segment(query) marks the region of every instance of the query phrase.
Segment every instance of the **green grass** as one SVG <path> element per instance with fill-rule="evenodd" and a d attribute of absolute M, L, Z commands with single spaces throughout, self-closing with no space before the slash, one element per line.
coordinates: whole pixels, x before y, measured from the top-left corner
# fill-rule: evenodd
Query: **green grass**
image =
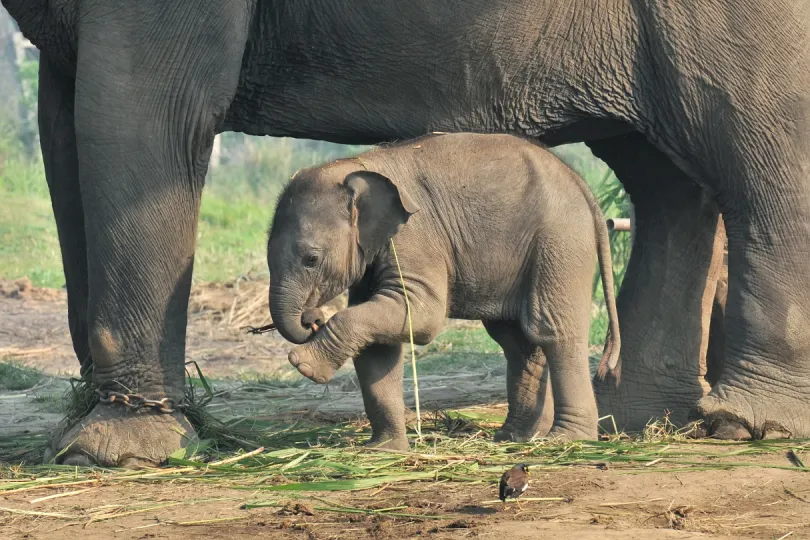
<path fill-rule="evenodd" d="M 58 496 L 76 495 L 105 486 L 109 492 L 128 495 L 122 505 L 85 504 L 77 498 L 59 506 L 4 505 L 0 510 L 4 518 L 26 525 L 28 520 L 50 523 L 54 530 L 70 524 L 109 522 L 137 513 L 150 518 L 147 528 L 160 524 L 212 526 L 252 517 L 247 511 L 261 508 L 278 509 L 280 516 L 300 511 L 317 515 L 318 523 L 329 519 L 324 513 L 364 515 L 396 524 L 467 518 L 471 515 L 458 508 L 424 505 L 420 497 L 403 496 L 419 491 L 418 482 L 448 493 L 471 486 L 477 494 L 465 508 L 501 506 L 492 493 L 502 473 L 517 462 L 526 463 L 539 478 L 577 469 L 580 477 L 596 467 L 612 469 L 612 475 L 641 475 L 637 482 L 646 483 L 645 475 L 667 473 L 683 474 L 755 468 L 759 470 L 776 469 L 800 474 L 810 469 L 789 464 L 787 460 L 757 458 L 761 456 L 783 457 L 787 451 L 806 455 L 810 445 L 806 441 L 708 442 L 686 442 L 683 433 L 650 429 L 651 437 L 608 436 L 605 440 L 569 443 L 540 439 L 525 443 L 492 443 L 491 428 L 469 421 L 467 430 L 455 434 L 448 431 L 447 415 L 439 414 L 425 425 L 423 440 L 413 439 L 409 453 L 391 453 L 358 447 L 368 436 L 368 430 L 347 422 L 324 427 L 290 427 L 286 431 L 255 435 L 249 450 L 223 450 L 204 442 L 172 454 L 166 468 L 131 470 L 20 464 L 19 452 L 37 441 L 0 437 L 0 495 L 8 499 L 23 497 L 34 503 Z M 191 517 L 190 521 L 174 522 L 163 510 L 219 502 L 226 515 Z M 539 503 L 538 510 L 570 502 L 569 498 L 548 496 L 543 485 L 534 488 L 540 497 L 521 497 L 522 504 Z M 190 489 L 220 489 L 215 498 L 187 497 Z M 452 424 L 455 429 L 466 415 L 461 410 Z M 786 494 L 805 500 L 786 488 Z"/>
<path fill-rule="evenodd" d="M 650 424 L 643 434 L 632 438 L 622 434 L 607 434 L 599 441 L 562 442 L 555 440 L 539 439 L 524 443 L 492 443 L 491 436 L 493 429 L 488 419 L 482 419 L 471 410 L 437 412 L 426 420 L 422 440 L 413 439 L 411 453 L 405 455 L 358 448 L 369 436 L 368 427 L 348 422 L 320 426 L 312 424 L 275 425 L 239 418 L 243 440 L 241 450 L 221 446 L 210 440 L 203 440 L 171 455 L 166 469 L 133 471 L 90 469 L 53 465 L 0 467 L 0 493 L 25 491 L 62 485 L 139 483 L 202 482 L 246 491 L 242 507 L 254 508 L 279 505 L 281 495 L 299 492 L 328 492 L 367 489 L 387 484 L 440 481 L 495 483 L 503 470 L 518 461 L 527 463 L 534 471 L 551 472 L 574 466 L 579 467 L 608 463 L 623 474 L 645 474 L 667 472 L 688 472 L 753 467 L 806 472 L 810 469 L 775 460 L 754 462 L 748 458 L 763 455 L 784 455 L 789 449 L 798 455 L 805 454 L 810 446 L 805 440 L 751 442 L 688 441 L 689 429 L 677 430 L 665 420 Z M 0 437 L 0 463 L 20 463 L 7 456 L 19 456 L 21 450 L 45 443 L 32 437 L 24 440 Z"/>
<path fill-rule="evenodd" d="M 421 438 L 410 431 L 411 451 L 405 454 L 362 448 L 370 434 L 367 422 L 319 422 L 313 418 L 288 423 L 265 413 L 255 418 L 248 413 L 223 422 L 205 410 L 215 390 L 199 370 L 191 368 L 186 396 L 190 403 L 186 413 L 201 438 L 170 455 L 167 468 L 132 471 L 38 464 L 50 437 L 48 432 L 0 436 L 0 495 L 58 488 L 81 489 L 103 485 L 172 483 L 218 485 L 240 492 L 238 507 L 245 509 L 282 506 L 291 498 L 314 497 L 324 505 L 319 510 L 354 513 L 378 513 L 414 519 L 432 519 L 433 513 L 396 504 L 384 509 L 333 505 L 316 494 L 370 489 L 388 485 L 418 482 L 496 483 L 503 470 L 517 462 L 525 462 L 535 471 L 550 473 L 572 467 L 589 467 L 609 465 L 619 474 L 682 473 L 752 467 L 810 473 L 807 467 L 783 459 L 755 460 L 758 455 L 784 456 L 788 452 L 804 457 L 810 449 L 810 442 L 803 440 L 732 442 L 688 439 L 695 428 L 694 424 L 678 429 L 665 418 L 650 423 L 642 433 L 632 437 L 622 433 L 604 432 L 600 440 L 569 442 L 540 438 L 524 443 L 492 443 L 492 432 L 503 419 L 475 409 L 436 411 L 425 414 Z M 476 329 L 450 329 L 437 341 L 464 348 L 493 351 L 495 347 Z M 65 509 L 64 513 L 42 516 L 79 521 L 112 519 L 115 514 L 84 515 L 80 509 Z M 72 412 L 88 407 L 88 389 L 81 384 L 72 389 Z M 19 366 L 12 366 L 15 379 L 21 379 Z"/>
<path fill-rule="evenodd" d="M 262 275 L 267 274 L 266 259 L 266 231 L 273 212 L 273 206 L 268 203 L 263 203 L 248 199 L 230 202 L 207 192 L 203 194 L 200 215 L 194 277 L 196 281 L 228 281 L 247 273 Z"/>
<path fill-rule="evenodd" d="M 64 286 L 64 279 L 55 224 L 49 200 L 45 197 L 5 192 L 0 191 L 3 209 L 0 213 L 0 278 L 14 278 L 28 276 L 35 285 L 56 288 Z"/>
<path fill-rule="evenodd" d="M 18 391 L 30 389 L 35 386 L 46 377 L 45 375 L 36 369 L 17 362 L 9 361 L 0 361 L 0 391 Z"/>
<path fill-rule="evenodd" d="M 504 365 L 504 359 L 499 346 L 488 334 L 483 328 L 458 328 L 452 327 L 446 329 L 429 345 L 421 349 L 417 357 L 418 367 L 418 375 L 442 374 L 483 368 L 488 370 L 494 367 Z M 409 362 L 405 362 L 405 377 L 412 377 L 412 368 Z"/>
<path fill-rule="evenodd" d="M 205 192 L 201 206 L 197 254 L 195 258 L 195 281 L 226 281 L 247 273 L 266 273 L 265 253 L 266 232 L 273 206 L 249 200 L 227 202 Z M 11 279 L 28 276 L 36 287 L 62 288 L 65 283 L 53 214 L 47 194 L 19 193 L 3 189 L 0 185 L 3 210 L 0 214 L 0 278 Z"/>
<path fill-rule="evenodd" d="M 0 278 L 14 279 L 27 275 L 37 286 L 62 287 L 64 283 L 58 240 L 41 159 L 32 159 L 26 156 L 18 143 L 0 138 L 0 198 L 2 209 L 0 213 Z"/>

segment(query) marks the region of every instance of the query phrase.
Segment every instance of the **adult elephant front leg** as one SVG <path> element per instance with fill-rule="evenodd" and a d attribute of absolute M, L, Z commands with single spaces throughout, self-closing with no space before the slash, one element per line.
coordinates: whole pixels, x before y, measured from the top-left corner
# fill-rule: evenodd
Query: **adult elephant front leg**
<path fill-rule="evenodd" d="M 685 423 L 698 400 L 707 394 L 710 388 L 706 380 L 706 354 L 712 305 L 716 281 L 722 268 L 723 235 L 717 235 L 719 214 L 716 203 L 666 156 L 655 148 L 641 134 L 631 134 L 589 143 L 595 154 L 613 168 L 629 194 L 635 210 L 635 229 L 631 257 L 617 301 L 622 337 L 622 370 L 619 384 L 610 376 L 604 381 L 594 379 L 600 416 L 612 415 L 620 429 L 641 431 L 651 419 L 670 414 L 670 420 L 677 424 Z"/>
<path fill-rule="evenodd" d="M 80 2 L 76 80 L 75 123 L 80 180 L 87 242 L 89 344 L 94 363 L 93 382 L 99 390 L 141 395 L 152 400 L 167 398 L 177 405 L 183 398 L 186 312 L 192 273 L 198 209 L 213 138 L 235 92 L 249 16 L 244 2 L 195 2 L 182 5 L 149 0 L 135 3 L 122 2 L 114 8 L 95 9 L 92 2 Z M 134 411 L 115 402 L 98 404 L 93 411 L 61 439 L 64 463 L 136 466 L 158 464 L 193 437 L 193 429 L 180 412 L 162 414 L 143 408 Z M 162 31 L 171 34 L 170 42 L 160 39 Z"/>
<path fill-rule="evenodd" d="M 87 314 L 88 290 L 87 271 L 87 253 L 83 207 L 79 182 L 78 161 L 74 123 L 75 82 L 72 76 L 52 63 L 47 54 L 42 54 L 39 63 L 39 94 L 38 98 L 40 139 L 45 172 L 47 180 L 59 238 L 68 299 L 68 320 L 74 350 L 80 362 L 82 376 L 91 373 L 92 361 L 89 348 Z"/>

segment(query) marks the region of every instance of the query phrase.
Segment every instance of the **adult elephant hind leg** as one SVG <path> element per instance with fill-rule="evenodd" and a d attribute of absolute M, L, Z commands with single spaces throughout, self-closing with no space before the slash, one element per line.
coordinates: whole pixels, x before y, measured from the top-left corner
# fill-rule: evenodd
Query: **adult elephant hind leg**
<path fill-rule="evenodd" d="M 363 350 L 354 360 L 355 368 L 361 388 L 365 410 L 372 427 L 372 436 L 368 444 L 372 446 L 406 451 L 410 446 L 406 435 L 405 416 L 405 408 L 403 396 L 403 377 L 402 344 L 388 345 L 374 344 Z"/>
<path fill-rule="evenodd" d="M 81 365 L 82 376 L 88 374 L 92 367 L 88 335 L 87 307 L 88 302 L 87 252 L 83 209 L 79 180 L 78 161 L 74 123 L 75 80 L 51 63 L 47 54 L 41 54 L 39 65 L 39 91 L 38 102 L 40 141 L 46 178 L 48 185 L 59 239 L 68 300 L 68 322 L 74 349 Z"/>
<path fill-rule="evenodd" d="M 725 360 L 725 341 L 726 337 L 725 316 L 728 292 L 727 244 L 724 226 L 719 228 L 718 232 L 724 240 L 724 260 L 716 286 L 711 316 L 709 339 L 706 357 L 706 379 L 712 387 L 719 381 Z"/>
<path fill-rule="evenodd" d="M 489 334 L 503 349 L 507 363 L 507 389 L 508 411 L 504 424 L 495 433 L 494 440 L 524 442 L 537 435 L 542 436 L 547 435 L 552 425 L 554 416 L 554 408 L 548 367 L 542 349 L 530 343 L 517 323 L 498 321 L 485 321 L 484 326 Z"/>
<path fill-rule="evenodd" d="M 777 132 L 765 142 L 775 146 L 754 149 L 736 161 L 737 168 L 721 193 L 728 240 L 728 292 L 725 315 L 725 360 L 722 371 L 711 392 L 698 403 L 697 411 L 712 436 L 726 439 L 810 437 L 810 262 L 810 185 L 806 173 L 810 166 L 810 134 L 805 121 L 810 115 L 806 113 L 800 123 L 806 139 L 791 139 Z"/>
<path fill-rule="evenodd" d="M 185 327 L 196 236 L 196 222 L 207 163 L 216 130 L 236 89 L 249 16 L 245 3 L 204 1 L 182 6 L 152 0 L 120 4 L 117 9 L 79 11 L 75 114 L 79 172 L 87 236 L 89 342 L 94 364 L 93 381 L 97 389 L 181 402 L 184 392 Z M 116 402 L 97 405 L 92 412 L 62 438 L 63 463 L 115 466 L 156 465 L 194 438 L 194 431 L 181 412 L 159 414 L 145 407 L 134 411 Z M 157 37 L 161 29 L 172 32 L 172 46 Z"/>
<path fill-rule="evenodd" d="M 719 211 L 715 202 L 665 155 L 650 144 L 642 135 L 636 133 L 589 143 L 595 155 L 610 165 L 630 196 L 635 211 L 634 234 L 631 256 L 617 300 L 622 342 L 622 370 L 619 384 L 609 375 L 605 380 L 593 379 L 601 417 L 612 416 L 620 430 L 641 431 L 651 420 L 668 414 L 671 421 L 679 425 L 686 424 L 695 405 L 710 389 L 706 379 L 706 353 L 715 284 L 722 266 L 722 235 L 718 235 Z"/>

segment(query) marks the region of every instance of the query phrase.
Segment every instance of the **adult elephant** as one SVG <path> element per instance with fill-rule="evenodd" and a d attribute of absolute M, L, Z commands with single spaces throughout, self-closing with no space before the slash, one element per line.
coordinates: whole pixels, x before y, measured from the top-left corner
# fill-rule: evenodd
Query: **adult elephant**
<path fill-rule="evenodd" d="M 346 143 L 370 143 L 440 131 L 514 132 L 555 144 L 583 140 L 614 169 L 632 197 L 636 213 L 635 248 L 619 302 L 624 338 L 622 383 L 598 385 L 601 409 L 632 430 L 667 409 L 682 420 L 695 405 L 711 431 L 723 437 L 810 436 L 810 227 L 810 121 L 810 4 L 802 0 L 467 0 L 402 3 L 394 0 L 177 0 L 2 0 L 25 34 L 42 52 L 39 98 L 42 148 L 60 239 L 69 296 L 70 326 L 77 354 L 99 388 L 179 401 L 183 392 L 184 336 L 200 198 L 214 134 L 228 129 L 260 135 L 307 137 Z M 64 463 L 134 464 L 161 461 L 192 430 L 181 414 L 133 413 L 115 404 L 101 404 L 62 440 Z M 710 393 L 700 373 L 720 252 L 714 237 L 721 208 L 729 237 L 729 294 L 726 309 L 726 360 L 719 380 Z"/>

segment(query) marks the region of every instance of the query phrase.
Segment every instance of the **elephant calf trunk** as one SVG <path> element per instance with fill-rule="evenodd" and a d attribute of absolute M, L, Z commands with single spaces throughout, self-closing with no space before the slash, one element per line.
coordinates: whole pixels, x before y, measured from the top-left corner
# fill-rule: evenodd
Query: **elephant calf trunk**
<path fill-rule="evenodd" d="M 304 323 L 303 316 L 304 310 L 300 307 L 304 302 L 285 300 L 281 299 L 283 294 L 271 294 L 270 304 L 272 320 L 280 334 L 286 339 L 292 343 L 301 344 L 309 340 L 313 334 L 313 329 L 308 325 Z"/>
<path fill-rule="evenodd" d="M 312 308 L 314 309 L 309 309 L 304 312 L 301 317 L 301 322 L 303 326 L 311 329 L 312 331 L 317 332 L 321 326 L 322 327 L 326 320 L 326 317 L 323 311 L 319 308 Z"/>

